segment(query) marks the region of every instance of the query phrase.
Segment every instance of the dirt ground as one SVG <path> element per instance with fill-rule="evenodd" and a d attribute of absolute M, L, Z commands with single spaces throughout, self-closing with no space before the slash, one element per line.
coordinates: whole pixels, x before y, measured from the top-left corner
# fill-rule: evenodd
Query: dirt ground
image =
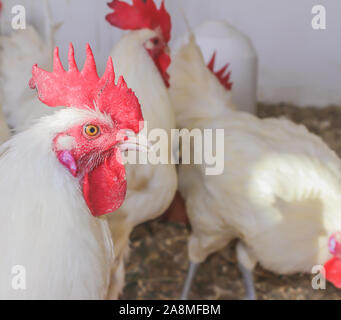
<path fill-rule="evenodd" d="M 131 239 L 131 254 L 127 269 L 126 286 L 122 299 L 178 299 L 180 295 L 187 271 L 188 263 L 186 241 L 190 231 L 188 226 L 157 220 L 139 226 L 133 233 Z M 236 259 L 234 249 L 236 243 L 232 243 L 229 247 L 211 256 L 200 266 L 191 290 L 190 299 L 243 299 L 244 291 L 240 274 L 236 266 Z M 330 107 L 322 109 L 308 108 L 299 108 L 283 104 L 278 105 L 259 105 L 257 114 L 261 117 L 277 117 L 284 116 L 298 123 L 305 124 L 309 130 L 321 136 L 329 146 L 341 156 L 341 107 Z M 296 274 L 291 276 L 279 276 L 257 267 L 255 274 L 255 282 L 258 299 L 341 299 L 341 292 L 328 283 L 326 290 L 315 291 L 311 287 L 311 275 Z"/>

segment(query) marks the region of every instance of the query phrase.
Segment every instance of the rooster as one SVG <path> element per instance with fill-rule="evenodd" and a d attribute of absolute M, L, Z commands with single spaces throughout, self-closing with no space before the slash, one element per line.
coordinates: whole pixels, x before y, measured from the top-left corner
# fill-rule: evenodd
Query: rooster
<path fill-rule="evenodd" d="M 58 55 L 58 47 L 54 52 L 53 72 L 48 72 L 33 65 L 30 87 L 37 89 L 39 99 L 45 104 L 52 107 L 62 106 L 66 108 L 37 120 L 35 124 L 16 134 L 2 146 L 0 161 L 0 178 L 1 206 L 3 215 L 0 230 L 1 243 L 0 282 L 0 298 L 45 299 L 102 299 L 107 297 L 113 257 L 113 246 L 107 221 L 99 216 L 117 210 L 124 201 L 126 187 L 125 170 L 121 160 L 121 152 L 132 145 L 125 134 L 126 130 L 137 133 L 141 128 L 142 115 L 139 102 L 121 76 L 115 85 L 115 75 L 110 57 L 104 74 L 100 79 L 97 74 L 95 60 L 88 44 L 86 51 L 86 60 L 82 72 L 78 71 L 74 56 L 74 49 L 70 43 L 69 56 L 69 71 L 64 70 Z M 11 284 L 13 268 L 18 265 L 26 270 L 26 290 L 15 290 Z"/>
<path fill-rule="evenodd" d="M 171 138 L 171 129 L 175 127 L 175 116 L 170 101 L 167 89 L 169 85 L 169 76 L 167 72 L 170 61 L 168 45 L 171 31 L 171 20 L 163 2 L 158 10 L 153 0 L 133 0 L 131 5 L 122 1 L 115 0 L 108 4 L 113 11 L 105 17 L 109 23 L 119 28 L 131 31 L 122 38 L 113 49 L 111 55 L 115 63 L 115 70 L 118 74 L 123 75 L 129 85 L 135 92 L 140 102 L 143 115 L 149 130 L 159 128 L 165 130 Z M 168 147 L 161 141 L 161 148 L 169 147 L 168 156 L 162 160 L 164 164 L 153 165 L 147 164 L 127 165 L 128 188 L 126 200 L 124 204 L 117 213 L 109 216 L 109 222 L 117 254 L 112 282 L 111 298 L 116 299 L 123 289 L 125 276 L 124 269 L 124 260 L 128 255 L 130 234 L 134 227 L 142 223 L 160 216 L 169 206 L 177 189 L 177 176 L 175 166 L 171 164 L 170 159 L 172 151 L 172 147 L 169 139 Z"/>
<path fill-rule="evenodd" d="M 179 189 L 184 198 L 192 229 L 188 242 L 189 259 L 191 263 L 182 297 L 186 299 L 197 267 L 211 254 L 223 248 L 233 239 L 239 239 L 237 250 L 238 264 L 245 283 L 246 298 L 254 299 L 255 295 L 252 272 L 257 262 L 270 271 L 282 274 L 301 272 L 311 272 L 314 265 L 324 265 L 327 279 L 341 287 L 341 238 L 337 232 L 341 230 L 341 219 L 339 213 L 341 202 L 341 161 L 333 151 L 318 137 L 305 128 L 284 119 L 268 119 L 262 120 L 250 114 L 233 110 L 226 96 L 225 89 L 204 63 L 203 57 L 192 34 L 189 43 L 182 47 L 174 58 L 170 70 L 170 93 L 178 123 L 184 128 L 215 129 L 224 128 L 224 141 L 219 141 L 217 148 L 224 148 L 224 172 L 220 175 L 205 175 L 205 165 L 179 165 Z"/>

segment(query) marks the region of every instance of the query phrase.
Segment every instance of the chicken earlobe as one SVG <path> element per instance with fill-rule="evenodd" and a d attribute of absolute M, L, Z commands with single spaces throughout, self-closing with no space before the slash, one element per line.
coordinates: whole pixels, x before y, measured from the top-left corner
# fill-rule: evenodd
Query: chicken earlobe
<path fill-rule="evenodd" d="M 118 209 L 123 204 L 126 193 L 127 185 L 124 166 L 121 160 L 121 153 L 119 148 L 115 148 L 113 153 L 108 157 L 99 165 L 91 171 L 85 174 L 83 182 L 83 196 L 93 216 L 99 216 L 110 213 Z"/>
<path fill-rule="evenodd" d="M 76 177 L 78 169 L 76 163 L 76 162 L 70 151 L 66 150 L 62 150 L 64 151 L 60 151 L 57 155 L 57 157 L 60 163 L 67 168 L 74 177 Z"/>

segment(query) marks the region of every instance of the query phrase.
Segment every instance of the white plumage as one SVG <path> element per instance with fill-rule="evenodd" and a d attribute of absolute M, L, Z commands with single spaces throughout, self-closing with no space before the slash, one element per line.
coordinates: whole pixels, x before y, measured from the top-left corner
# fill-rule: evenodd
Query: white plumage
<path fill-rule="evenodd" d="M 41 119 L 28 129 L 14 136 L 2 146 L 0 161 L 0 182 L 2 222 L 0 228 L 0 250 L 1 254 L 0 275 L 0 297 L 18 299 L 102 299 L 106 297 L 110 279 L 111 262 L 113 258 L 113 250 L 110 232 L 106 220 L 91 216 L 79 187 L 79 181 L 75 178 L 61 165 L 52 149 L 52 141 L 56 134 L 82 122 L 86 119 L 101 119 L 102 115 L 94 111 L 67 109 Z M 12 269 L 14 265 L 22 265 L 26 270 L 26 290 L 14 290 L 11 285 Z"/>
<path fill-rule="evenodd" d="M 10 130 L 7 124 L 2 108 L 2 98 L 0 93 L 0 144 L 1 144 L 6 141 L 7 141 L 10 136 Z"/>
<path fill-rule="evenodd" d="M 224 128 L 224 144 L 216 146 L 224 149 L 224 174 L 216 176 L 205 176 L 205 165 L 181 165 L 179 169 L 179 188 L 186 201 L 186 205 L 192 227 L 192 233 L 188 241 L 189 257 L 192 262 L 199 263 L 205 260 L 208 255 L 224 247 L 234 238 L 240 238 L 243 244 L 238 246 L 238 261 L 251 270 L 257 261 L 267 269 L 278 273 L 309 272 L 314 265 L 324 264 L 330 256 L 328 249 L 328 236 L 341 228 L 341 219 L 339 213 L 341 202 L 341 162 L 335 153 L 318 137 L 312 134 L 303 126 L 299 126 L 284 119 L 271 119 L 261 120 L 252 115 L 232 110 L 230 106 L 231 102 L 224 94 L 222 86 L 206 67 L 199 49 L 192 38 L 190 42 L 181 48 L 179 52 L 173 59 L 170 71 L 171 77 L 171 86 L 170 91 L 173 105 L 176 109 L 177 122 L 181 127 L 207 129 Z"/>
<path fill-rule="evenodd" d="M 54 46 L 53 36 L 54 30 L 47 42 L 40 36 L 33 26 L 28 26 L 23 30 L 20 29 L 12 32 L 9 36 L 1 36 L 0 42 L 1 46 L 0 63 L 1 76 L 0 77 L 0 82 L 3 93 L 3 111 L 10 127 L 17 129 L 23 128 L 34 119 L 36 119 L 44 115 L 53 113 L 55 110 L 44 107 L 42 103 L 37 99 L 34 91 L 29 89 L 28 82 L 31 76 L 31 71 L 33 64 L 37 63 L 45 69 L 52 70 L 52 54 Z"/>
<path fill-rule="evenodd" d="M 174 196 L 177 186 L 177 178 L 175 166 L 171 164 L 160 164 L 156 165 L 146 164 L 128 165 L 126 169 L 128 186 L 126 199 L 122 207 L 114 214 L 108 217 L 118 258 L 115 263 L 117 270 L 113 277 L 111 298 L 117 298 L 124 286 L 124 259 L 127 255 L 129 250 L 129 236 L 134 227 L 142 223 L 160 216 L 169 206 Z M 161 76 L 153 61 L 144 47 L 144 43 L 157 35 L 155 31 L 145 29 L 137 31 L 133 31 L 124 36 L 114 48 L 111 54 L 114 62 L 115 71 L 116 75 L 123 75 L 129 87 L 134 91 L 140 102 L 143 115 L 148 131 L 157 128 L 163 129 L 168 133 L 169 141 L 168 158 L 163 160 L 170 161 L 172 147 L 170 143 L 170 129 L 175 127 L 175 116 L 170 102 L 168 93 Z"/>
<path fill-rule="evenodd" d="M 231 79 L 233 83 L 232 92 L 233 100 L 238 106 L 239 110 L 255 113 L 256 109 L 257 95 L 257 53 L 249 37 L 244 34 L 234 26 L 223 20 L 207 20 L 197 25 L 193 30 L 197 43 L 201 50 L 206 64 L 210 61 L 214 52 L 216 52 L 216 66 L 218 70 L 228 63 L 229 65 L 229 70 L 232 70 Z M 176 48 L 188 41 L 189 33 L 185 33 L 176 43 Z"/>

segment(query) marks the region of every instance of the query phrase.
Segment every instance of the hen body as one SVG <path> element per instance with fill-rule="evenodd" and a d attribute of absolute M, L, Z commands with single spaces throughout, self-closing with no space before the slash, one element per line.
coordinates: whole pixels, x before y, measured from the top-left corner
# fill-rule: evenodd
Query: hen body
<path fill-rule="evenodd" d="M 189 240 L 189 257 L 192 262 L 199 263 L 205 260 L 208 255 L 223 248 L 234 238 L 240 238 L 246 247 L 244 260 L 258 262 L 269 270 L 280 273 L 309 272 L 314 265 L 324 264 L 330 256 L 328 250 L 328 237 L 335 231 L 341 229 L 341 219 L 338 211 L 341 204 L 341 162 L 335 153 L 318 137 L 308 132 L 306 128 L 283 119 L 271 119 L 261 120 L 252 115 L 232 110 L 230 100 L 224 96 L 223 88 L 205 66 L 201 53 L 193 40 L 179 50 L 170 69 L 172 102 L 176 109 L 177 120 L 180 127 L 206 129 L 224 129 L 224 141 L 216 147 L 224 149 L 224 171 L 221 175 L 209 176 L 205 174 L 206 165 L 181 165 L 179 169 L 179 188 L 185 200 L 192 228 L 192 233 Z"/>

